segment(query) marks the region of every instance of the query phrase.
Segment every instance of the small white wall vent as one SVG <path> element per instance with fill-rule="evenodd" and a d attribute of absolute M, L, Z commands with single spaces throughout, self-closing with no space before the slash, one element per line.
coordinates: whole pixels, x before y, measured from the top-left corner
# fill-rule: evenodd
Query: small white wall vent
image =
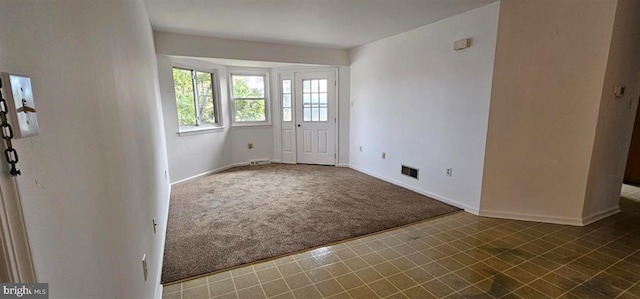
<path fill-rule="evenodd" d="M 462 39 L 454 42 L 454 50 L 456 50 L 456 51 L 468 48 L 471 46 L 471 39 L 469 38 L 465 38 L 467 39 Z"/>
<path fill-rule="evenodd" d="M 259 159 L 257 160 L 251 160 L 250 162 L 250 166 L 252 166 L 261 165 L 270 164 L 270 160 L 268 159 Z"/>

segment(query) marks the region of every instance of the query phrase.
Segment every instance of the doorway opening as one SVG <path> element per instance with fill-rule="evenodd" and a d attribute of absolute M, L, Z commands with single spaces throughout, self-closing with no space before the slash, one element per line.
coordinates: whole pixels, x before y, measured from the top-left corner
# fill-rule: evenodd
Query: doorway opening
<path fill-rule="evenodd" d="M 326 165 L 337 166 L 338 138 L 338 100 L 337 69 L 322 69 L 314 70 L 280 71 L 282 118 L 282 128 L 281 132 L 283 163 Z"/>

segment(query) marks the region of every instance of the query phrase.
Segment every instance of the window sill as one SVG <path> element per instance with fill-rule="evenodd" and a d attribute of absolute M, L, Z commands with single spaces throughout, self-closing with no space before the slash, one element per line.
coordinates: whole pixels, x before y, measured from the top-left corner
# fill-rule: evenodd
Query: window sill
<path fill-rule="evenodd" d="M 177 132 L 178 135 L 182 137 L 183 136 L 187 136 L 203 134 L 211 133 L 216 132 L 220 132 L 224 130 L 224 126 L 209 126 L 205 127 L 200 127 L 186 128 Z"/>
<path fill-rule="evenodd" d="M 270 123 L 264 122 L 261 122 L 257 123 L 233 123 L 231 127 L 235 129 L 238 128 L 255 128 L 266 127 L 264 128 L 272 127 L 272 124 Z"/>

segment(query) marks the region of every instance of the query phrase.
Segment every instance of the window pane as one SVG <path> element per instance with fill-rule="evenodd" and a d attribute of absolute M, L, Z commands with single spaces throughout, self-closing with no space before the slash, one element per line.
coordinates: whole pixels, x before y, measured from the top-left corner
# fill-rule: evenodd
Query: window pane
<path fill-rule="evenodd" d="M 283 107 L 291 107 L 291 94 L 284 94 L 283 97 Z"/>
<path fill-rule="evenodd" d="M 311 83 L 311 91 L 314 92 L 318 92 L 319 90 L 319 80 L 312 80 Z"/>
<path fill-rule="evenodd" d="M 319 85 L 320 83 L 319 90 L 321 92 L 327 92 L 327 80 L 325 79 L 321 79 Z"/>
<path fill-rule="evenodd" d="M 326 93 L 322 93 L 319 95 L 320 99 L 319 97 L 319 102 L 321 106 L 326 106 L 327 104 L 327 95 Z"/>
<path fill-rule="evenodd" d="M 266 121 L 265 106 L 265 99 L 259 99 L 257 100 L 235 100 L 235 121 L 239 122 L 248 121 Z"/>
<path fill-rule="evenodd" d="M 320 108 L 320 121 L 327 121 L 328 115 L 328 109 L 326 108 Z"/>
<path fill-rule="evenodd" d="M 292 121 L 292 113 L 291 109 L 293 108 L 283 108 L 283 121 L 288 122 Z"/>
<path fill-rule="evenodd" d="M 311 108 L 304 108 L 303 111 L 304 112 L 303 119 L 305 121 L 311 121 Z"/>
<path fill-rule="evenodd" d="M 312 108 L 312 121 L 318 121 L 319 119 L 319 109 L 317 108 Z"/>
<path fill-rule="evenodd" d="M 179 126 L 196 126 L 196 121 L 194 101 L 194 91 L 193 87 L 192 74 L 191 70 L 186 70 L 174 68 L 173 73 L 175 96 Z"/>
<path fill-rule="evenodd" d="M 283 93 L 291 93 L 291 80 L 284 80 L 282 81 L 283 89 Z"/>
<path fill-rule="evenodd" d="M 232 75 L 233 85 L 233 98 L 251 98 L 264 99 L 265 83 L 263 76 L 246 76 Z"/>
<path fill-rule="evenodd" d="M 307 92 L 306 93 L 310 92 L 310 80 L 303 80 L 303 92 Z"/>
<path fill-rule="evenodd" d="M 303 94 L 303 103 L 306 104 L 311 103 L 310 94 Z"/>
<path fill-rule="evenodd" d="M 313 105 L 317 105 L 319 101 L 319 95 L 317 93 L 313 93 L 312 95 L 312 99 L 311 102 Z"/>
<path fill-rule="evenodd" d="M 200 120 L 199 124 L 215 124 L 216 122 L 215 116 L 214 97 L 212 77 L 211 73 L 196 72 L 196 78 L 198 97 L 198 107 L 200 114 Z"/>

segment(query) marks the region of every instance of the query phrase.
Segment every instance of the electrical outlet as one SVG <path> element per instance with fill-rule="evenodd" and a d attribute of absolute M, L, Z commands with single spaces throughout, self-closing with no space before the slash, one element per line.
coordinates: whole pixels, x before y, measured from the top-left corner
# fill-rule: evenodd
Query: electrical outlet
<path fill-rule="evenodd" d="M 451 177 L 452 175 L 452 168 L 447 168 L 446 171 L 446 176 Z"/>
<path fill-rule="evenodd" d="M 615 88 L 614 93 L 615 97 L 620 97 L 624 96 L 626 90 L 626 86 L 622 85 L 616 85 Z"/>
<path fill-rule="evenodd" d="M 251 142 L 250 141 L 247 145 L 248 149 L 252 149 L 253 147 L 253 143 Z"/>
<path fill-rule="evenodd" d="M 148 275 L 148 270 L 146 258 L 146 254 L 144 254 L 143 257 L 142 262 L 143 270 L 144 280 L 147 281 Z"/>
<path fill-rule="evenodd" d="M 384 152 L 382 152 L 381 158 L 384 159 L 386 159 L 386 153 Z"/>
<path fill-rule="evenodd" d="M 362 152 L 363 150 L 363 146 L 359 146 L 359 151 Z"/>

